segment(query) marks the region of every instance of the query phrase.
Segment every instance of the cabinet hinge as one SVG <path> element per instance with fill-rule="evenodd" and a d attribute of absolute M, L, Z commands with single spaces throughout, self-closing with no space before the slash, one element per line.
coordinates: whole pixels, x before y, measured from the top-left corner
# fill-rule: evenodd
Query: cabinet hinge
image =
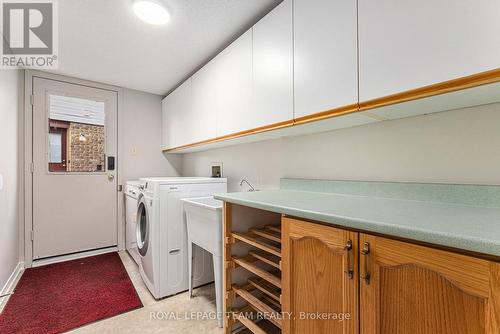
<path fill-rule="evenodd" d="M 30 163 L 29 166 L 29 171 L 30 173 L 34 173 L 34 163 Z"/>
<path fill-rule="evenodd" d="M 31 236 L 31 241 L 34 241 L 34 231 L 33 230 L 30 232 Z"/>
<path fill-rule="evenodd" d="M 30 103 L 33 107 L 34 105 L 34 95 L 32 95 L 34 94 L 30 95 Z"/>

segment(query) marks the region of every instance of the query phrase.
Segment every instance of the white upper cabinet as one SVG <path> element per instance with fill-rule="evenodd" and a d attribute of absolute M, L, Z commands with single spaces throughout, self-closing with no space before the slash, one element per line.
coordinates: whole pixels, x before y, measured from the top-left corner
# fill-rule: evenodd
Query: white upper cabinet
<path fill-rule="evenodd" d="M 253 28 L 253 85 L 254 99 L 251 126 L 256 127 L 277 123 L 293 119 L 293 43 L 292 20 L 292 0 L 285 0 L 272 11 L 258 22 Z"/>
<path fill-rule="evenodd" d="M 193 117 L 192 100 L 192 92 L 191 77 L 165 98 L 162 104 L 162 119 L 163 131 L 162 135 L 164 149 L 173 148 L 188 144 L 193 143 L 193 131 L 191 127 L 191 122 Z"/>
<path fill-rule="evenodd" d="M 222 136 L 253 128 L 256 120 L 252 112 L 252 29 L 246 32 L 219 54 L 216 59 L 217 63 L 217 82 L 219 93 L 219 106 L 217 109 L 217 136 Z"/>
<path fill-rule="evenodd" d="M 166 149 L 169 148 L 170 134 L 168 130 L 168 125 L 170 120 L 167 114 L 167 103 L 169 99 L 169 95 L 162 100 L 162 142 L 161 140 L 162 145 L 162 149 Z"/>
<path fill-rule="evenodd" d="M 357 0 L 294 0 L 294 89 L 295 119 L 304 116 L 356 103 L 358 102 L 357 61 Z M 371 0 L 374 4 L 380 2 Z"/>
<path fill-rule="evenodd" d="M 359 0 L 360 96 L 360 101 L 365 101 L 493 69 L 500 67 L 500 1 L 494 0 Z"/>
<path fill-rule="evenodd" d="M 218 72 L 216 60 L 212 60 L 196 73 L 192 77 L 192 115 L 190 118 L 190 125 L 188 125 L 192 137 L 190 142 L 197 142 L 209 139 L 214 139 L 217 135 L 216 131 L 217 123 L 217 115 L 219 91 L 219 87 L 217 78 Z"/>

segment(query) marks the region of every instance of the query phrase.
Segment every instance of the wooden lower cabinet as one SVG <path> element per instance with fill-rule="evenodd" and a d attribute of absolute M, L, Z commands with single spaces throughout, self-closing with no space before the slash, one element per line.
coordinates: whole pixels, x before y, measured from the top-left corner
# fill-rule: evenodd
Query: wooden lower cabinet
<path fill-rule="evenodd" d="M 423 334 L 500 334 L 500 263 L 483 259 L 382 237 L 359 233 L 314 223 L 283 217 L 282 222 L 282 309 L 285 314 L 282 333 L 301 333 Z M 348 314 L 351 319 L 325 319 L 320 317 Z M 287 320 L 286 313 L 291 311 L 292 317 Z"/>
<path fill-rule="evenodd" d="M 357 233 L 344 230 L 283 217 L 282 224 L 282 309 L 285 314 L 283 325 L 283 333 L 358 333 L 358 262 L 357 253 L 358 237 Z M 290 319 L 287 314 L 291 315 Z"/>
<path fill-rule="evenodd" d="M 500 333 L 500 264 L 486 260 L 413 244 L 365 234 L 360 234 L 360 257 L 360 329 L 363 334 L 381 334 L 385 333 L 412 334 L 479 334 L 483 333 L 494 334 Z"/>

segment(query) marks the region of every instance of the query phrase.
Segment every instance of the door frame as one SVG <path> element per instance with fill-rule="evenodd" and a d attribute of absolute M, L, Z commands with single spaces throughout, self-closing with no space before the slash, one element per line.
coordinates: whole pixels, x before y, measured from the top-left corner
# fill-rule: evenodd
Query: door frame
<path fill-rule="evenodd" d="M 25 210 L 20 210 L 23 215 L 20 219 L 24 230 L 24 238 L 20 237 L 20 239 L 24 239 L 24 260 L 25 268 L 29 268 L 33 266 L 33 242 L 32 238 L 33 224 L 33 175 L 32 171 L 33 157 L 33 111 L 32 98 L 34 90 L 34 78 L 38 78 L 58 81 L 64 83 L 73 84 L 116 92 L 117 96 L 117 146 L 116 167 L 117 184 L 118 188 L 116 192 L 117 224 L 117 232 L 118 250 L 125 250 L 125 245 L 124 216 L 123 212 L 124 204 L 122 193 L 122 174 L 121 161 L 122 151 L 123 121 L 121 115 L 123 108 L 123 88 L 91 81 L 46 72 L 37 70 L 25 70 L 24 81 L 24 144 L 24 164 L 23 168 L 24 172 L 24 193 L 22 206 Z"/>

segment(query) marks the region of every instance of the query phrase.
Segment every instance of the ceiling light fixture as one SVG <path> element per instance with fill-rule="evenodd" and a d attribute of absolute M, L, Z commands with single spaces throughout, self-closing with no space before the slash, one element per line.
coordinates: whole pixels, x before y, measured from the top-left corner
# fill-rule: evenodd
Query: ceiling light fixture
<path fill-rule="evenodd" d="M 142 20 L 147 23 L 155 25 L 161 25 L 167 23 L 170 19 L 170 15 L 166 8 L 154 1 L 141 0 L 134 2 L 133 9 L 136 15 Z"/>

